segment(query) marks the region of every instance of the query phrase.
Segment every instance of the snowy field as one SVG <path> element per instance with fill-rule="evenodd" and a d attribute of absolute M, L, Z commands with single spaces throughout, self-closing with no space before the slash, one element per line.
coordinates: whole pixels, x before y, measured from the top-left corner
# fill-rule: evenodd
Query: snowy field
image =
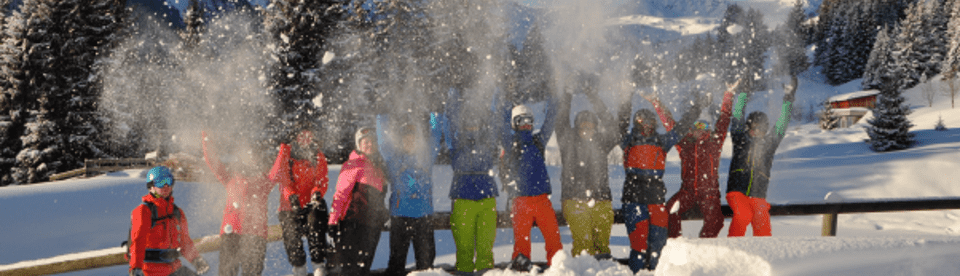
<path fill-rule="evenodd" d="M 701 224 L 695 221 L 684 221 L 685 237 L 667 242 L 659 270 L 641 275 L 954 275 L 960 267 L 956 260 L 960 255 L 960 211 L 924 211 L 839 215 L 838 237 L 820 237 L 821 216 L 773 217 L 773 237 L 700 239 L 695 237 Z M 821 203 L 829 192 L 832 200 L 859 201 L 944 197 L 960 197 L 960 154 L 960 109 L 951 109 L 949 99 L 943 98 L 931 108 L 921 101 L 918 88 L 905 93 L 915 110 L 910 116 L 919 144 L 911 149 L 889 153 L 873 153 L 863 141 L 866 137 L 862 124 L 829 132 L 819 130 L 812 122 L 791 126 L 775 160 L 769 198 L 772 204 Z M 96 250 L 114 250 L 127 235 L 130 213 L 145 192 L 143 171 L 131 170 L 88 179 L 0 188 L 0 270 L 25 265 L 27 261 Z M 190 220 L 192 237 L 217 234 L 223 202 L 220 184 L 180 182 L 176 187 L 174 195 Z M 629 268 L 612 262 L 568 257 L 571 240 L 568 228 L 561 228 L 565 252 L 557 255 L 554 267 L 540 273 L 547 275 L 629 275 Z M 280 242 L 269 244 L 264 275 L 286 275 L 291 271 Z M 854 90 L 855 85 L 833 87 L 817 85 L 815 80 L 803 80 L 798 96 L 811 100 Z M 450 205 L 447 195 L 451 174 L 449 166 L 438 166 L 435 172 L 435 206 L 438 211 L 448 210 Z M 450 267 L 455 263 L 453 238 L 449 231 L 438 231 L 436 266 Z M 508 229 L 499 229 L 494 256 L 498 263 L 508 262 L 512 249 L 512 232 Z M 615 225 L 611 242 L 615 258 L 626 258 L 630 245 L 623 225 Z M 668 158 L 667 178 L 668 195 L 679 188 L 679 160 L 674 150 Z M 619 208 L 619 193 L 622 189 L 623 170 L 611 165 L 611 182 L 615 196 L 615 208 Z M 70 273 L 63 275 L 124 275 L 126 266 L 114 267 Z M 387 236 L 383 234 L 373 268 L 385 268 L 388 254 Z M 533 261 L 545 261 L 540 233 L 534 230 Z M 721 186 L 725 185 L 730 150 L 728 138 L 721 162 Z M 941 115 L 949 131 L 932 131 Z M 215 268 L 218 259 L 216 251 L 203 255 Z M 559 185 L 554 186 L 553 206 L 559 206 Z M 332 186 L 340 166 L 332 166 L 330 174 Z M 491 271 L 486 275 L 517 275 L 510 271 Z M 447 275 L 440 270 L 418 273 L 422 275 Z M 274 211 L 278 202 L 276 189 L 270 202 Z M 555 181 L 560 169 L 554 166 L 551 172 Z M 270 224 L 277 224 L 276 214 L 271 214 Z M 410 253 L 408 263 L 412 267 L 414 256 Z"/>
<path fill-rule="evenodd" d="M 923 211 L 840 215 L 837 237 L 820 237 L 822 216 L 773 217 L 773 237 L 726 238 L 726 227 L 716 239 L 696 238 L 701 222 L 684 221 L 684 237 L 668 241 L 658 271 L 638 273 L 645 275 L 960 275 L 960 211 Z M 863 122 L 848 129 L 822 131 L 812 122 L 796 122 L 792 124 L 775 157 L 768 199 L 773 204 L 821 203 L 830 194 L 830 201 L 868 201 L 888 199 L 923 199 L 960 196 L 960 109 L 951 108 L 949 99 L 941 95 L 931 108 L 922 99 L 920 87 L 905 93 L 914 110 L 910 117 L 919 142 L 914 148 L 890 153 L 874 153 L 868 149 Z M 142 170 L 129 170 L 92 178 L 23 186 L 0 187 L 0 271 L 30 265 L 33 260 L 50 258 L 73 259 L 103 252 L 120 252 L 119 243 L 127 238 L 130 212 L 146 192 Z M 174 194 L 177 203 L 187 213 L 193 238 L 218 234 L 224 198 L 222 186 L 216 183 L 178 182 Z M 611 261 L 598 262 L 589 257 L 570 257 L 571 239 L 569 229 L 561 227 L 562 241 L 566 250 L 556 256 L 549 270 L 521 274 L 510 271 L 494 270 L 485 275 L 631 275 L 627 267 Z M 858 91 L 859 79 L 842 86 L 827 86 L 813 67 L 801 77 L 796 106 L 806 109 L 832 96 Z M 692 18 L 661 18 L 639 15 L 617 19 L 619 24 L 640 24 L 690 34 L 698 34 L 708 30 L 717 21 Z M 735 2 L 761 10 L 771 29 L 779 24 L 794 0 L 752 0 Z M 268 244 L 264 276 L 289 275 L 291 270 L 281 243 Z M 451 175 L 450 166 L 438 166 L 435 171 L 434 198 L 436 211 L 449 211 L 451 202 L 447 197 Z M 450 231 L 437 231 L 437 266 L 450 268 L 455 262 L 455 247 Z M 496 239 L 495 260 L 499 263 L 507 263 L 512 252 L 512 231 L 500 228 Z M 626 258 L 630 248 L 624 225 L 613 225 L 612 247 L 614 258 Z M 673 150 L 668 157 L 666 181 L 669 196 L 679 189 L 679 157 Z M 759 94 L 747 109 L 773 111 L 780 102 L 781 91 Z M 621 167 L 614 165 L 609 168 L 615 208 L 619 208 L 624 175 Z M 68 273 L 61 275 L 126 275 L 127 266 L 120 266 Z M 388 235 L 384 232 L 373 265 L 375 269 L 387 267 Z M 533 261 L 546 262 L 542 237 L 536 229 L 533 234 Z M 721 189 L 725 187 L 731 147 L 727 138 L 721 160 Z M 559 167 L 553 166 L 550 172 L 555 184 L 552 199 L 556 209 L 560 206 Z M 278 191 L 274 190 L 270 202 L 270 224 L 277 224 Z M 329 203 L 340 166 L 330 166 L 331 189 L 326 198 Z M 216 269 L 218 252 L 204 253 L 205 259 Z M 932 130 L 940 117 L 949 131 Z M 440 270 L 415 273 L 419 275 L 449 275 Z M 556 156 L 556 144 L 548 145 L 548 155 Z M 504 209 L 504 197 L 499 197 L 499 209 Z M 413 254 L 408 254 L 408 266 L 413 266 Z M 942 90 L 947 86 L 933 81 Z"/>

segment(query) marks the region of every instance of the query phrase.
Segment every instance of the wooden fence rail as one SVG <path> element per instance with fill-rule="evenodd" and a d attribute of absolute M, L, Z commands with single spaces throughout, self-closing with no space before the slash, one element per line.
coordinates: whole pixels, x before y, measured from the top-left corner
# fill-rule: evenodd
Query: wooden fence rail
<path fill-rule="evenodd" d="M 66 179 L 79 176 L 89 176 L 95 174 L 117 171 L 136 168 L 149 168 L 155 166 L 156 162 L 153 160 L 138 158 L 121 158 L 119 159 L 89 159 L 85 160 L 83 169 L 81 168 L 65 172 L 56 174 L 50 176 L 50 181 L 54 181 Z"/>
<path fill-rule="evenodd" d="M 771 205 L 770 216 L 824 215 L 823 236 L 832 236 L 836 234 L 836 218 L 838 214 L 884 212 L 914 211 L 960 209 L 960 198 L 939 198 L 935 199 L 899 199 L 876 201 Z M 47 259 L 27 261 L 9 265 L 0 265 L 0 276 L 13 276 L 44 275 L 99 268 L 126 264 L 121 248 L 105 250 L 97 250 L 107 252 L 102 254 L 94 254 L 90 252 L 83 252 L 84 257 L 75 259 L 56 257 Z M 219 239 L 217 235 L 211 235 L 195 240 L 199 252 L 209 252 L 219 250 Z M 445 230 L 450 229 L 449 220 L 450 212 L 438 212 L 429 217 L 434 228 L 438 230 Z M 502 211 L 498 213 L 497 228 L 511 228 L 510 214 Z M 269 229 L 268 242 L 280 241 L 280 229 L 278 225 L 271 225 Z M 693 220 L 702 219 L 702 215 L 697 211 L 692 211 L 682 215 L 683 220 Z M 721 210 L 725 217 L 731 217 L 733 213 L 729 206 L 723 205 Z M 615 209 L 615 223 L 620 224 L 624 223 L 623 216 Z M 563 225 L 567 224 L 561 212 L 557 211 L 558 224 Z M 389 230 L 386 225 L 383 230 Z"/>

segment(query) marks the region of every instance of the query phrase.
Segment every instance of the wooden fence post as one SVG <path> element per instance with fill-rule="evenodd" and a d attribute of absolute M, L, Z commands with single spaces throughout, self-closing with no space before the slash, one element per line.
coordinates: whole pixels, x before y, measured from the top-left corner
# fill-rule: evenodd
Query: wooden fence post
<path fill-rule="evenodd" d="M 838 213 L 834 213 L 830 214 L 823 214 L 822 236 L 836 236 L 837 226 L 838 219 L 837 221 Z"/>

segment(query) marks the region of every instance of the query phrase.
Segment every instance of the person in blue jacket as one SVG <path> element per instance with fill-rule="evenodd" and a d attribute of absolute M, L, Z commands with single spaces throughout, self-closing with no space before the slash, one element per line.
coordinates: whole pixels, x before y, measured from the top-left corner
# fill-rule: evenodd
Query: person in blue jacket
<path fill-rule="evenodd" d="M 450 150 L 451 164 L 454 174 L 450 189 L 449 197 L 452 201 L 452 210 L 450 218 L 450 224 L 456 247 L 456 268 L 458 272 L 469 273 L 488 270 L 494 267 L 493 248 L 496 235 L 497 220 L 496 197 L 499 195 L 493 169 L 497 164 L 499 152 L 499 140 L 497 135 L 503 127 L 497 119 L 490 119 L 496 110 L 498 100 L 494 99 L 489 109 L 479 105 L 463 105 L 467 100 L 461 96 L 458 90 L 451 89 L 445 110 L 447 121 L 444 141 Z"/>
<path fill-rule="evenodd" d="M 435 163 L 441 138 L 441 119 L 437 113 L 431 113 L 428 121 L 423 117 L 390 117 L 386 115 L 378 115 L 377 124 L 377 134 L 381 153 L 384 159 L 387 178 L 391 186 L 391 193 L 388 207 L 391 213 L 390 224 L 390 255 L 386 272 L 389 275 L 405 275 L 405 270 L 408 248 L 413 243 L 417 271 L 432 268 L 436 253 L 433 228 L 429 222 L 428 216 L 434 212 L 432 194 L 432 169 Z"/>
<path fill-rule="evenodd" d="M 534 115 L 526 105 L 516 105 L 509 113 L 503 112 L 504 124 L 512 126 L 502 131 L 502 139 L 504 153 L 501 173 L 506 185 L 515 190 L 516 196 L 511 203 L 511 215 L 514 228 L 514 249 L 512 255 L 511 270 L 528 271 L 532 266 L 530 259 L 531 246 L 530 233 L 534 223 L 539 227 L 544 238 L 548 266 L 554 254 L 562 249 L 556 214 L 549 197 L 552 189 L 544 157 L 545 147 L 553 131 L 556 108 L 555 97 L 551 96 L 546 101 L 546 116 L 539 132 L 534 132 Z"/>

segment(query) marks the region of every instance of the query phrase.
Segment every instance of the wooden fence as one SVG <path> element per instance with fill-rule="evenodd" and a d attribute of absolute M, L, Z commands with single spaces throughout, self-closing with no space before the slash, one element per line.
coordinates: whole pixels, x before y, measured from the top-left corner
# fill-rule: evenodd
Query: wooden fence
<path fill-rule="evenodd" d="M 836 234 L 838 214 L 913 211 L 960 209 L 960 198 L 939 198 L 935 199 L 907 199 L 829 203 L 771 205 L 770 216 L 824 215 L 823 236 L 832 236 Z M 13 276 L 44 275 L 99 268 L 126 264 L 122 249 L 118 248 L 99 255 L 89 252 L 83 252 L 84 258 L 69 259 L 56 257 L 47 259 L 27 261 L 10 265 L 0 265 L 0 276 Z M 219 250 L 219 240 L 217 235 L 212 235 L 194 240 L 200 252 L 207 252 Z M 450 229 L 449 220 L 450 212 L 439 212 L 430 216 L 431 222 L 435 229 L 442 230 Z M 509 212 L 498 212 L 497 228 L 511 228 Z M 268 242 L 280 241 L 280 229 L 278 225 L 270 225 L 269 230 Z M 683 220 L 695 220 L 702 219 L 702 215 L 697 211 L 692 211 L 682 215 Z M 732 210 L 727 206 L 721 206 L 723 215 L 728 218 L 732 216 Z M 624 223 L 623 216 L 616 210 L 615 223 L 620 224 Z M 557 211 L 558 224 L 563 225 L 567 224 L 561 212 Z M 17 265 L 27 263 L 30 265 Z M 388 229 L 385 225 L 384 230 Z"/>
<path fill-rule="evenodd" d="M 103 173 L 138 168 L 151 168 L 157 163 L 153 160 L 138 158 L 122 158 L 120 159 L 87 159 L 84 163 L 84 167 L 62 173 L 51 175 L 50 181 L 56 181 L 81 176 L 85 177 Z"/>

